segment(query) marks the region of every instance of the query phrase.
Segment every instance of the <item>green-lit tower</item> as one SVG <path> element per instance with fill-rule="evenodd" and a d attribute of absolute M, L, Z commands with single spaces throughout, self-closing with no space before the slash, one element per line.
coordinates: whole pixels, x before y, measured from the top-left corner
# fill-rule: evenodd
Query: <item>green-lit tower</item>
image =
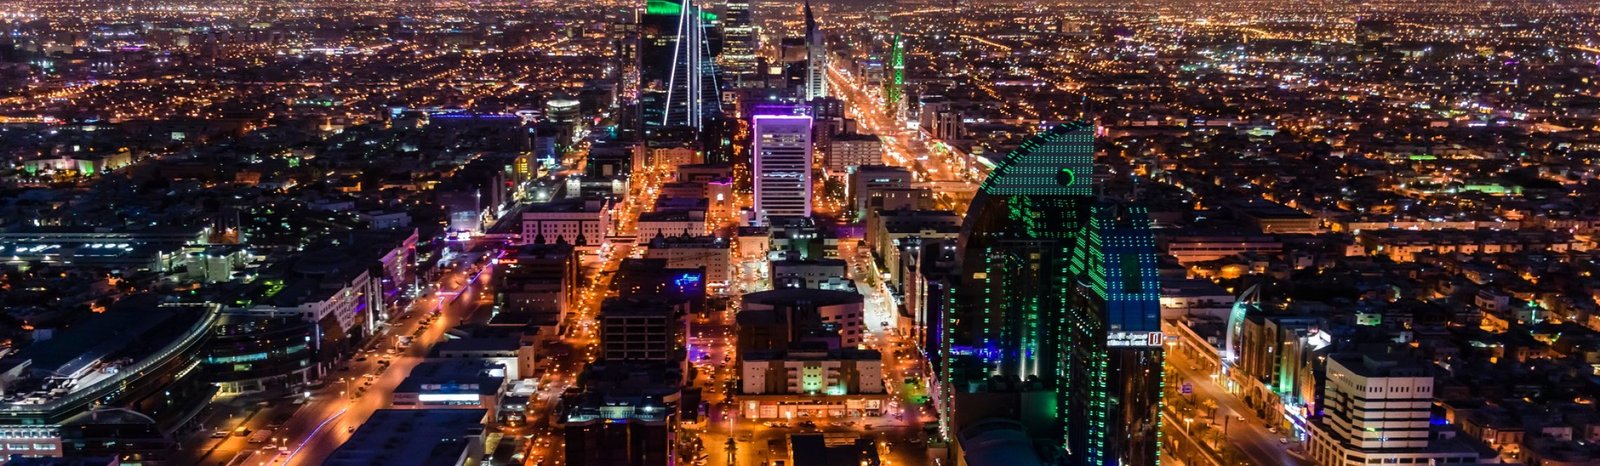
<path fill-rule="evenodd" d="M 962 438 L 972 434 L 967 429 L 991 428 L 988 417 L 1015 417 L 1035 442 L 1056 451 L 1046 462 L 1077 465 L 1150 465 L 1158 463 L 1162 355 L 1155 245 L 1144 208 L 1097 200 L 1093 184 L 1094 127 L 1081 122 L 1057 126 L 1031 138 L 1000 161 L 973 199 L 959 239 L 959 276 L 952 277 L 954 293 L 941 322 L 941 401 L 951 419 L 949 437 Z M 1015 415 L 994 408 L 996 398 L 983 395 L 998 387 L 1022 387 Z"/>
<path fill-rule="evenodd" d="M 901 36 L 897 33 L 892 38 L 890 58 L 891 78 L 885 86 L 885 104 L 887 110 L 897 116 L 902 115 L 903 103 L 903 95 L 905 79 L 904 42 Z"/>

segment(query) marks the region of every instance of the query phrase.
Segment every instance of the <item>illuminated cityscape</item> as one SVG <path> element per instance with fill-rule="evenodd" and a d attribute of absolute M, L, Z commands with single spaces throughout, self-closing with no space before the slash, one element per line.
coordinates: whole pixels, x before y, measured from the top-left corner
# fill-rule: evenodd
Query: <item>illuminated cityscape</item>
<path fill-rule="evenodd" d="M 0 0 L 0 465 L 1030 466 L 1035 465 L 1600 465 L 1600 4 L 1590 0 L 1235 1 L 770 0 L 431 1 Z"/>

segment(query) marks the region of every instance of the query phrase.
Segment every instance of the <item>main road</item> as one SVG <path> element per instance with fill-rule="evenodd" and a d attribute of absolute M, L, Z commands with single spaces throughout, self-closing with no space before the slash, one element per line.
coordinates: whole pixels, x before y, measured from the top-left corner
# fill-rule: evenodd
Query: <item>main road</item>
<path fill-rule="evenodd" d="M 910 170 L 918 183 L 929 186 L 935 192 L 938 207 L 962 213 L 966 206 L 960 196 L 951 196 L 947 189 L 938 188 L 954 186 L 957 191 L 973 191 L 977 185 L 975 181 L 987 175 L 987 167 L 980 165 L 967 167 L 949 147 L 935 140 L 932 146 L 923 131 L 906 129 L 908 122 L 890 114 L 879 103 L 876 97 L 864 91 L 854 77 L 835 67 L 829 67 L 828 74 L 832 88 L 838 91 L 836 96 L 844 101 L 849 112 L 857 118 L 865 133 L 877 135 L 884 145 L 884 163 Z"/>
<path fill-rule="evenodd" d="M 183 463 L 201 465 L 258 465 L 319 464 L 374 411 L 387 406 L 393 389 L 442 337 L 444 332 L 475 312 L 489 297 L 481 292 L 493 274 L 489 265 L 445 274 L 434 284 L 437 290 L 413 302 L 393 321 L 382 325 L 362 350 L 336 366 L 333 373 L 326 375 L 319 387 L 276 403 L 262 402 L 241 418 L 223 402 L 215 420 L 205 423 L 216 430 L 257 432 L 267 428 L 272 431 L 267 442 L 251 443 L 242 435 L 230 435 L 220 439 L 202 438 L 185 440 Z M 409 348 L 397 348 L 396 341 L 400 335 L 416 335 Z"/>
<path fill-rule="evenodd" d="M 1180 351 L 1168 351 L 1169 363 L 1166 369 L 1176 371 L 1177 378 L 1190 385 L 1195 396 L 1203 400 L 1213 400 L 1218 408 L 1212 418 L 1202 418 L 1195 421 L 1208 423 L 1219 429 L 1224 429 L 1228 440 L 1251 459 L 1252 464 L 1268 464 L 1290 466 L 1310 465 L 1308 461 L 1289 453 L 1287 441 L 1282 434 L 1269 431 L 1265 420 L 1255 416 L 1254 412 L 1216 383 L 1209 373 L 1202 373 L 1189 369 L 1190 364 Z"/>
<path fill-rule="evenodd" d="M 422 362 L 432 346 L 443 339 L 444 332 L 470 317 L 481 307 L 489 302 L 490 295 L 483 292 L 491 278 L 493 265 L 486 264 L 470 275 L 458 271 L 453 277 L 447 275 L 446 282 L 430 308 L 426 301 L 412 307 L 382 338 L 375 338 L 379 345 L 364 358 L 382 358 L 391 361 L 386 369 L 381 367 L 369 372 L 346 371 L 345 375 L 329 384 L 285 426 L 286 451 L 265 464 L 306 465 L 319 465 L 361 425 L 376 410 L 388 407 L 394 390 L 415 367 Z M 394 335 L 413 335 L 420 329 L 410 348 L 400 349 L 394 347 Z M 385 356 L 388 351 L 398 352 L 393 357 Z"/>
<path fill-rule="evenodd" d="M 596 262 L 584 268 L 587 284 L 581 291 L 578 301 L 569 313 L 567 329 L 562 339 L 563 346 L 571 350 L 546 359 L 540 367 L 540 390 L 529 402 L 529 416 L 532 436 L 522 456 L 527 465 L 561 465 L 564 460 L 562 431 L 554 427 L 560 395 L 573 386 L 587 364 L 595 360 L 598 338 L 597 315 L 610 287 L 611 281 L 622 260 L 632 255 L 633 247 L 624 242 L 618 242 L 600 252 Z M 612 210 L 616 222 L 614 231 L 618 237 L 634 236 L 638 214 L 653 207 L 661 185 L 673 176 L 664 168 L 656 167 L 635 173 L 635 182 L 630 183 L 629 192 Z M 568 166 L 581 167 L 581 161 Z"/>

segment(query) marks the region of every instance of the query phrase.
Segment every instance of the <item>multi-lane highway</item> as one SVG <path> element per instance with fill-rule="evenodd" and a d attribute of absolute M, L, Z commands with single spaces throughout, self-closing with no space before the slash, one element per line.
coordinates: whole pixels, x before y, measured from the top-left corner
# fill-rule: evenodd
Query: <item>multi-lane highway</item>
<path fill-rule="evenodd" d="M 318 464 L 349 436 L 350 432 L 376 410 L 387 406 L 393 389 L 442 337 L 443 333 L 478 310 L 487 297 L 481 292 L 492 274 L 491 266 L 446 273 L 436 284 L 438 291 L 415 301 L 392 322 L 381 327 L 379 334 L 369 339 L 369 345 L 332 370 L 320 386 L 295 397 L 251 406 L 243 413 L 233 411 L 226 400 L 219 404 L 220 409 L 205 422 L 207 430 L 184 442 L 187 464 L 267 465 Z M 205 435 L 216 428 L 238 433 L 271 430 L 266 442 L 250 443 L 247 435 L 231 435 L 218 439 Z M 396 349 L 396 336 L 417 334 L 409 348 Z"/>
<path fill-rule="evenodd" d="M 884 164 L 902 167 L 912 172 L 917 186 L 928 187 L 934 192 L 937 207 L 963 213 L 966 207 L 964 197 L 953 195 L 959 192 L 971 193 L 989 169 L 982 165 L 964 163 L 955 151 L 938 141 L 930 140 L 922 131 L 906 129 L 909 122 L 887 112 L 872 94 L 863 90 L 856 78 L 835 67 L 829 67 L 828 74 L 831 85 L 837 92 L 835 96 L 844 101 L 849 114 L 858 120 L 863 133 L 877 135 L 884 144 Z"/>

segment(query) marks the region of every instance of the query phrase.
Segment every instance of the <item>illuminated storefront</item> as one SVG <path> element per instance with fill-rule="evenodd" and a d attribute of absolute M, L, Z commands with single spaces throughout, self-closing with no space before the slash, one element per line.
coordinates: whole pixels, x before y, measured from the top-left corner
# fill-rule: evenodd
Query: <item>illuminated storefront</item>
<path fill-rule="evenodd" d="M 886 395 L 871 395 L 828 397 L 814 397 L 790 395 L 741 396 L 740 415 L 747 420 L 792 420 L 796 421 L 810 419 L 839 419 L 883 416 Z"/>

